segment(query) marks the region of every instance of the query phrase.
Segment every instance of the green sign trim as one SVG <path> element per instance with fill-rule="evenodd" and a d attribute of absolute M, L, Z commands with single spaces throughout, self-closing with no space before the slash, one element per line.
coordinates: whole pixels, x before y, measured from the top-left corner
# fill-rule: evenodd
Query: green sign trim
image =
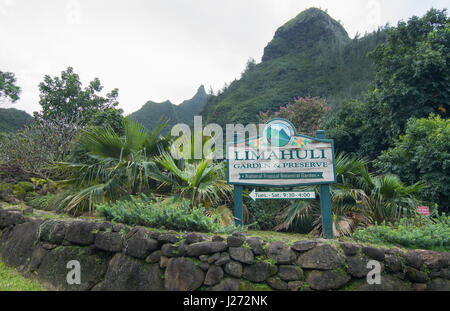
<path fill-rule="evenodd" d="M 335 162 L 335 155 L 334 140 L 322 138 L 312 137 L 305 135 L 297 134 L 296 129 L 289 120 L 279 118 L 269 120 L 266 124 L 270 123 L 274 121 L 279 120 L 286 122 L 292 125 L 294 133 L 293 137 L 299 137 L 314 141 L 330 143 L 331 145 L 334 181 L 317 182 L 311 183 L 296 183 L 285 185 L 279 185 L 263 183 L 246 183 L 230 182 L 230 178 L 229 174 L 230 170 L 229 161 L 229 146 L 236 145 L 242 143 L 248 142 L 255 139 L 259 139 L 260 137 L 255 137 L 242 140 L 227 144 L 226 153 L 227 179 L 227 183 L 233 185 L 238 186 L 261 187 L 292 187 L 303 186 L 326 185 L 333 184 L 337 183 L 337 176 Z M 303 179 L 301 178 L 285 178 L 288 179 Z M 261 180 L 268 179 L 266 178 L 261 178 Z M 298 172 L 293 174 L 299 174 Z M 274 178 L 268 178 L 271 179 L 276 179 Z M 252 174 L 251 172 L 247 174 Z"/>
<path fill-rule="evenodd" d="M 290 179 L 296 179 L 294 180 L 303 179 L 323 179 L 323 172 L 302 172 L 298 173 L 240 173 L 240 179 L 244 180 L 265 179 L 274 180 L 281 179 L 279 180 Z"/>

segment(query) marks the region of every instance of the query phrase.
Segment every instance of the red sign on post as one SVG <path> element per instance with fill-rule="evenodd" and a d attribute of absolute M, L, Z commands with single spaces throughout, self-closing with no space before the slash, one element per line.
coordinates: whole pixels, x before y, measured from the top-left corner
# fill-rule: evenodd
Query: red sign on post
<path fill-rule="evenodd" d="M 423 215 L 426 216 L 430 216 L 430 211 L 428 206 L 419 206 L 421 207 L 417 207 L 418 212 Z"/>

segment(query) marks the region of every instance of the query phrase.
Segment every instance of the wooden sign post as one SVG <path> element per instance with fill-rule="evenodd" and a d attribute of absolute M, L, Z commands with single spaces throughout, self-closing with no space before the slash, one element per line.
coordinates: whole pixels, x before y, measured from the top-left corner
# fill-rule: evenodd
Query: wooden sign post
<path fill-rule="evenodd" d="M 243 212 L 243 205 L 242 207 L 243 201 L 243 186 L 238 185 L 234 185 L 234 209 L 235 225 L 238 226 L 242 226 L 244 225 Z M 237 145 L 238 141 L 238 137 L 237 133 L 235 133 L 234 138 L 234 144 Z"/>
<path fill-rule="evenodd" d="M 330 188 L 330 184 L 336 183 L 336 175 L 333 140 L 326 139 L 324 131 L 317 131 L 316 138 L 297 134 L 294 126 L 288 120 L 280 119 L 273 119 L 265 125 L 262 136 L 239 141 L 237 135 L 234 136 L 234 143 L 227 146 L 227 183 L 234 185 L 234 213 L 236 226 L 244 225 L 243 217 L 242 200 L 243 186 L 260 187 L 290 187 L 320 185 L 320 193 L 323 234 L 328 240 L 333 238 Z M 298 192 L 273 192 L 259 195 L 259 199 L 314 199 L 310 196 L 306 197 Z M 255 190 L 252 194 L 258 198 Z"/>

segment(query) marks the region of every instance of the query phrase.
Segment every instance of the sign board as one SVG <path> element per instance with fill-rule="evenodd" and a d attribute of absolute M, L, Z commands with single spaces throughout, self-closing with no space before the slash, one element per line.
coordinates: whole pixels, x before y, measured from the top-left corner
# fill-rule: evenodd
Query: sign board
<path fill-rule="evenodd" d="M 417 207 L 417 211 L 424 216 L 430 216 L 430 210 L 428 206 L 419 206 L 421 207 Z"/>
<path fill-rule="evenodd" d="M 249 195 L 254 201 L 262 199 L 286 199 L 290 200 L 295 199 L 300 199 L 304 200 L 311 199 L 316 199 L 316 194 L 314 191 L 308 192 L 257 192 L 255 188 Z"/>
<path fill-rule="evenodd" d="M 238 226 L 243 226 L 243 208 L 242 204 L 243 186 L 288 187 L 316 185 L 320 185 L 320 198 L 322 217 L 322 227 L 324 238 L 333 239 L 333 233 L 330 184 L 336 183 L 336 175 L 333 140 L 326 139 L 324 131 L 318 130 L 315 137 L 311 137 L 297 134 L 294 126 L 288 120 L 280 119 L 274 119 L 265 124 L 261 136 L 239 141 L 236 135 L 233 143 L 227 146 L 227 182 L 234 185 L 234 217 Z M 262 199 L 315 199 L 315 192 L 258 192 L 254 189 L 250 196 L 253 200 Z"/>
<path fill-rule="evenodd" d="M 235 185 L 288 187 L 306 185 L 329 184 L 336 182 L 336 177 L 333 140 L 315 138 L 297 134 L 295 128 L 289 121 L 281 119 L 274 119 L 267 123 L 263 130 L 262 136 L 228 145 L 227 150 L 227 174 L 228 183 Z"/>

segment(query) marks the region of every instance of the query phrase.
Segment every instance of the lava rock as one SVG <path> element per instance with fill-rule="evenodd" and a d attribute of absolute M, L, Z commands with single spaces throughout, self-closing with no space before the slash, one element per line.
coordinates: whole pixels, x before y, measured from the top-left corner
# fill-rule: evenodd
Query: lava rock
<path fill-rule="evenodd" d="M 104 252 L 100 252 L 89 254 L 85 247 L 71 246 L 67 247 L 61 246 L 46 253 L 38 269 L 38 278 L 40 283 L 52 290 L 60 290 L 83 291 L 89 290 L 102 280 L 108 268 L 108 262 L 113 255 Z M 72 261 L 78 261 L 81 269 L 81 284 L 69 284 L 67 281 L 69 270 L 67 265 Z"/>
<path fill-rule="evenodd" d="M 251 249 L 256 257 L 264 254 L 263 244 L 260 238 L 256 237 L 250 237 L 246 239 L 247 244 L 249 244 Z"/>
<path fill-rule="evenodd" d="M 167 257 L 180 257 L 180 255 L 177 247 L 170 243 L 167 243 L 163 245 L 161 249 L 163 255 Z"/>
<path fill-rule="evenodd" d="M 123 246 L 123 239 L 120 233 L 112 232 L 98 232 L 95 237 L 95 247 L 101 250 L 109 252 L 119 252 L 122 250 Z"/>
<path fill-rule="evenodd" d="M 244 243 L 245 239 L 241 238 L 243 237 L 233 236 L 228 236 L 227 239 L 227 243 L 228 247 L 241 247 Z"/>
<path fill-rule="evenodd" d="M 231 260 L 230 255 L 228 253 L 224 252 L 225 253 L 221 253 L 220 257 L 216 260 L 215 265 L 221 266 L 226 264 L 230 262 Z"/>
<path fill-rule="evenodd" d="M 147 257 L 145 261 L 150 264 L 157 263 L 160 261 L 160 257 L 162 256 L 162 252 L 161 250 L 157 250 L 153 252 L 148 256 Z"/>
<path fill-rule="evenodd" d="M 184 237 L 185 240 L 187 244 L 191 244 L 199 242 L 205 241 L 206 238 L 203 235 L 195 233 L 187 233 Z"/>
<path fill-rule="evenodd" d="M 23 216 L 20 212 L 14 211 L 0 210 L 0 229 L 14 225 L 23 223 L 25 222 L 25 218 Z"/>
<path fill-rule="evenodd" d="M 277 241 L 275 242 L 270 243 L 266 250 L 266 253 L 268 257 L 274 260 L 279 264 L 290 264 L 295 261 L 296 257 L 295 253 L 289 246 L 282 242 Z"/>
<path fill-rule="evenodd" d="M 331 246 L 327 244 L 323 244 L 318 246 L 311 250 L 299 256 L 297 263 L 302 268 L 307 269 L 330 270 L 337 268 L 344 265 L 345 261 L 343 257 L 337 253 L 337 251 Z"/>
<path fill-rule="evenodd" d="M 340 245 L 343 250 L 345 255 L 348 256 L 355 256 L 358 252 L 360 248 L 360 247 L 351 243 L 341 243 Z"/>
<path fill-rule="evenodd" d="M 427 291 L 450 291 L 450 281 L 445 279 L 439 278 L 438 278 L 431 280 L 431 281 L 427 286 Z"/>
<path fill-rule="evenodd" d="M 369 257 L 378 261 L 383 261 L 385 257 L 385 251 L 381 249 L 372 247 L 363 247 L 362 252 Z"/>
<path fill-rule="evenodd" d="M 253 253 L 250 249 L 244 248 L 231 247 L 230 249 L 229 247 L 229 252 L 231 259 L 247 264 L 252 264 L 254 261 L 254 257 Z"/>
<path fill-rule="evenodd" d="M 288 290 L 293 291 L 297 291 L 301 289 L 303 287 L 304 283 L 305 282 L 299 281 L 290 281 L 292 282 L 288 282 Z"/>
<path fill-rule="evenodd" d="M 246 279 L 252 282 L 264 282 L 268 276 L 270 270 L 270 266 L 268 263 L 264 262 L 259 262 L 252 265 L 244 266 L 243 277 Z"/>
<path fill-rule="evenodd" d="M 204 281 L 204 285 L 210 286 L 218 284 L 223 278 L 224 277 L 224 273 L 222 268 L 218 266 L 214 265 L 213 265 L 209 267 L 209 268 Z"/>
<path fill-rule="evenodd" d="M 287 281 L 296 281 L 303 280 L 304 278 L 303 272 L 299 267 L 290 265 L 280 265 L 279 268 L 278 275 L 282 280 Z"/>
<path fill-rule="evenodd" d="M 425 283 L 429 280 L 428 275 L 424 272 L 423 272 L 411 267 L 407 267 L 405 275 L 405 277 L 409 280 L 413 282 L 420 283 Z"/>
<path fill-rule="evenodd" d="M 152 252 L 157 249 L 159 245 L 158 241 L 150 237 L 147 233 L 147 231 L 142 229 L 137 232 L 128 240 L 127 245 L 126 254 L 139 259 L 144 259 Z"/>
<path fill-rule="evenodd" d="M 288 289 L 288 283 L 280 279 L 272 277 L 269 277 L 267 280 L 267 284 L 272 288 L 276 290 L 285 291 Z"/>
<path fill-rule="evenodd" d="M 206 241 L 208 242 L 201 242 L 188 245 L 186 249 L 187 251 L 187 255 L 193 257 L 197 257 L 201 255 L 206 255 L 224 251 L 227 249 L 227 245 L 225 243 L 221 242 L 212 242 Z"/>
<path fill-rule="evenodd" d="M 174 244 L 181 240 L 181 239 L 177 234 L 169 233 L 162 233 L 158 236 L 157 240 L 161 242 L 162 243 L 170 243 Z"/>
<path fill-rule="evenodd" d="M 364 258 L 358 257 L 348 257 L 347 260 L 348 267 L 347 272 L 352 276 L 356 278 L 361 278 L 366 277 L 370 270 L 370 269 L 367 268 L 367 264 L 368 260 Z"/>
<path fill-rule="evenodd" d="M 210 256 L 209 256 L 207 261 L 209 264 L 213 264 L 215 261 L 219 259 L 221 254 L 220 253 L 216 253 L 214 254 Z"/>
<path fill-rule="evenodd" d="M 223 279 L 220 283 L 216 285 L 211 288 L 212 291 L 238 291 L 239 289 L 240 284 L 240 280 L 235 279 L 231 278 L 225 278 L 227 279 Z"/>
<path fill-rule="evenodd" d="M 138 260 L 123 254 L 116 254 L 109 264 L 108 269 L 106 273 L 104 282 L 101 286 L 101 290 L 108 291 L 160 291 L 164 289 L 161 277 L 162 271 L 157 264 L 145 264 Z"/>
<path fill-rule="evenodd" d="M 313 241 L 297 241 L 290 247 L 295 251 L 300 252 L 304 252 L 309 250 L 313 248 L 317 245 L 317 242 Z"/>
<path fill-rule="evenodd" d="M 206 262 L 202 262 L 198 264 L 198 267 L 204 271 L 208 271 L 208 270 L 210 266 L 211 265 Z"/>
<path fill-rule="evenodd" d="M 94 231 L 98 225 L 92 222 L 84 221 L 74 221 L 69 223 L 65 237 L 65 239 L 71 243 L 84 246 L 93 244 L 95 237 Z"/>
<path fill-rule="evenodd" d="M 424 265 L 424 261 L 421 257 L 419 252 L 414 251 L 410 251 L 403 255 L 408 265 L 413 267 L 417 269 L 419 269 Z"/>
<path fill-rule="evenodd" d="M 39 229 L 39 240 L 44 242 L 48 242 L 54 244 L 58 244 L 58 245 L 62 243 L 65 237 L 68 226 L 66 222 L 58 220 L 48 220 L 43 222 Z"/>
<path fill-rule="evenodd" d="M 241 278 L 243 273 L 243 267 L 241 263 L 235 261 L 231 261 L 225 265 L 225 272 L 230 275 L 237 278 Z"/>
<path fill-rule="evenodd" d="M 307 282 L 312 289 L 324 291 L 325 290 L 337 289 L 343 286 L 350 281 L 351 277 L 347 274 L 343 272 L 333 271 L 319 271 L 315 270 L 310 272 L 307 278 Z"/>
<path fill-rule="evenodd" d="M 385 258 L 384 263 L 387 270 L 394 273 L 402 271 L 402 263 L 400 259 L 397 256 L 393 255 L 386 255 Z"/>
<path fill-rule="evenodd" d="M 171 258 L 168 262 L 167 267 L 165 273 L 165 289 L 171 291 L 193 291 L 199 288 L 203 284 L 205 277 L 205 273 L 190 260 L 183 257 L 178 258 Z"/>

